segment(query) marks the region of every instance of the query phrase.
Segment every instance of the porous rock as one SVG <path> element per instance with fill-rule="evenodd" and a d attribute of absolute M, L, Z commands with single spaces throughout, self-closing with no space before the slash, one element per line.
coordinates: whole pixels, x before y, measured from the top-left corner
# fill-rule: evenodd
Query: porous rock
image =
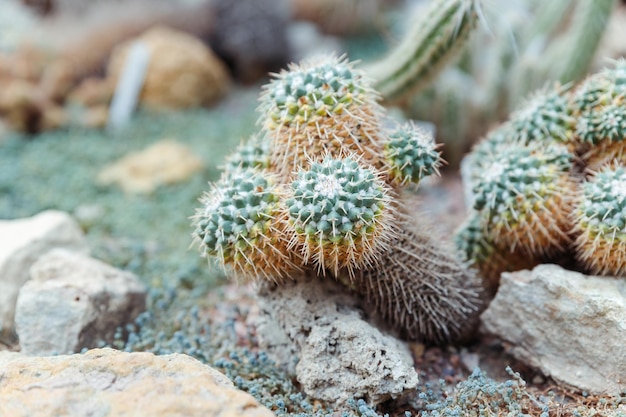
<path fill-rule="evenodd" d="M 209 48 L 198 39 L 191 35 L 162 26 L 158 26 L 147 31 L 138 38 L 125 42 L 114 49 L 108 66 L 107 75 L 116 84 L 122 72 L 131 46 L 137 41 L 143 42 L 150 53 L 150 59 L 140 97 L 141 104 L 151 108 L 162 109 L 175 109 L 202 106 L 211 104 L 224 95 L 229 88 L 230 82 L 226 66 Z"/>
<path fill-rule="evenodd" d="M 248 416 L 253 417 L 271 417 L 273 413 L 259 404 L 252 396 L 236 389 L 231 381 L 221 373 L 184 354 L 174 354 L 159 356 L 149 353 L 126 353 L 107 348 L 91 350 L 84 354 L 65 355 L 50 357 L 29 357 L 13 353 L 0 354 L 0 415 L 16 417 L 86 416 L 101 417 L 109 416 L 226 417 Z"/>
<path fill-rule="evenodd" d="M 300 358 L 295 367 L 295 375 L 307 395 L 338 407 L 345 406 L 348 399 L 361 398 L 371 405 L 376 405 L 391 399 L 396 399 L 414 392 L 418 383 L 418 376 L 413 367 L 413 361 L 408 346 L 394 337 L 383 333 L 364 319 L 362 310 L 358 306 L 358 301 L 342 286 L 334 282 L 317 279 L 304 279 L 299 281 L 284 283 L 275 287 L 264 287 L 259 293 L 261 314 L 260 324 L 257 328 L 262 345 L 271 353 L 275 352 L 274 358 L 287 364 L 296 354 Z"/>
<path fill-rule="evenodd" d="M 569 271 L 555 265 L 540 265 L 532 270 L 503 274 L 497 295 L 482 316 L 482 320 L 487 330 L 510 343 L 510 353 L 565 386 L 595 394 L 614 394 L 626 391 L 626 307 L 626 280 L 622 278 L 587 276 L 580 273 Z"/>
<path fill-rule="evenodd" d="M 55 249 L 39 259 L 31 268 L 31 279 L 20 290 L 17 301 L 15 319 L 17 332 L 22 352 L 30 355 L 46 355 L 72 353 L 85 348 L 95 347 L 102 340 L 112 342 L 117 327 L 133 321 L 138 314 L 145 310 L 146 289 L 134 274 L 117 269 L 95 259 L 63 249 Z"/>
<path fill-rule="evenodd" d="M 0 338 L 10 338 L 14 328 L 13 322 L 18 291 L 29 278 L 29 271 L 34 262 L 41 256 L 54 248 L 61 247 L 83 252 L 88 252 L 88 246 L 85 238 L 79 226 L 71 216 L 61 211 L 44 211 L 32 217 L 10 220 L 0 220 Z"/>
<path fill-rule="evenodd" d="M 143 150 L 131 153 L 117 161 L 103 168 L 99 174 L 97 180 L 99 184 L 104 185 L 116 184 L 127 193 L 149 193 L 154 191 L 157 187 L 184 181 L 203 168 L 203 162 L 186 146 L 173 140 L 162 140 Z"/>

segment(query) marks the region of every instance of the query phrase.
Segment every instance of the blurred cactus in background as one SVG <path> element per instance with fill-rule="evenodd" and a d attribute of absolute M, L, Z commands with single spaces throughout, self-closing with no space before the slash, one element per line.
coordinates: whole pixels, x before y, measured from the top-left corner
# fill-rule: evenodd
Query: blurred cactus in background
<path fill-rule="evenodd" d="M 551 90 L 545 88 L 531 97 L 520 109 L 512 113 L 509 120 L 489 133 L 483 141 L 477 144 L 464 163 L 465 187 L 471 190 L 469 202 L 474 210 L 467 221 L 456 233 L 455 241 L 464 259 L 478 269 L 489 284 L 495 285 L 501 272 L 546 261 L 562 260 L 567 263 L 577 260 L 581 269 L 594 273 L 622 276 L 626 271 L 626 226 L 624 214 L 626 209 L 626 160 L 623 150 L 626 128 L 623 100 L 626 62 L 619 59 L 612 67 L 590 76 L 576 88 L 568 91 L 557 85 Z M 524 262 L 510 262 L 523 257 Z"/>
<path fill-rule="evenodd" d="M 414 222 L 402 191 L 406 184 L 417 185 L 424 177 L 437 173 L 442 161 L 431 136 L 411 123 L 386 132 L 381 126 L 385 111 L 376 102 L 378 95 L 371 86 L 372 81 L 345 59 L 329 56 L 291 66 L 279 74 L 264 88 L 259 108 L 261 133 L 249 144 L 240 146 L 230 158 L 221 179 L 201 200 L 203 205 L 194 216 L 194 236 L 203 254 L 211 257 L 238 277 L 279 282 L 285 278 L 297 279 L 302 273 L 333 277 L 366 300 L 388 323 L 408 338 L 437 343 L 457 340 L 471 329 L 481 306 L 482 287 L 473 273 L 457 261 L 453 249 L 446 248 L 420 224 Z"/>
<path fill-rule="evenodd" d="M 485 27 L 479 28 L 469 40 L 457 64 L 443 69 L 434 82 L 420 93 L 411 97 L 403 107 L 407 117 L 434 122 L 438 129 L 437 140 L 445 144 L 444 153 L 451 166 L 457 166 L 462 156 L 477 138 L 483 135 L 494 125 L 505 119 L 511 111 L 519 106 L 523 97 L 550 82 L 559 81 L 563 86 L 581 80 L 587 73 L 616 1 L 612 0 L 582 1 L 560 0 L 543 2 L 527 0 L 512 2 L 502 1 L 488 2 L 483 6 Z"/>

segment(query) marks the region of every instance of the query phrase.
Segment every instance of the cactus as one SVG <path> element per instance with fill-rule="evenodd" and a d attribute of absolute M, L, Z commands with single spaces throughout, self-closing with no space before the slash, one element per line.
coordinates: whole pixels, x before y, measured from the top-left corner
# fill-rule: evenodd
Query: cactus
<path fill-rule="evenodd" d="M 495 294 L 499 284 L 501 273 L 531 268 L 539 263 L 539 259 L 511 251 L 495 243 L 486 226 L 484 218 L 477 212 L 472 211 L 463 224 L 455 231 L 454 242 L 463 261 L 468 263 L 471 267 L 476 268 L 485 281 L 485 287 L 491 294 Z"/>
<path fill-rule="evenodd" d="M 370 82 L 365 75 L 345 59 L 331 56 L 325 58 L 308 61 L 298 65 L 291 65 L 288 71 L 282 71 L 266 86 L 261 98 L 260 113 L 262 126 L 274 142 L 271 158 L 276 165 L 277 172 L 285 178 L 289 178 L 292 173 L 327 154 L 336 157 L 352 153 L 360 155 L 366 162 L 379 167 L 382 151 L 379 136 L 379 117 L 382 110 L 376 102 L 378 96 L 371 87 Z"/>
<path fill-rule="evenodd" d="M 418 18 L 411 25 L 411 30 L 405 36 L 402 42 L 393 49 L 387 56 L 365 68 L 366 72 L 376 80 L 375 89 L 381 93 L 385 100 L 390 102 L 402 100 L 424 88 L 461 49 L 465 44 L 471 32 L 477 24 L 480 12 L 480 0 L 436 0 L 430 6 L 428 12 L 419 14 Z"/>
<path fill-rule="evenodd" d="M 480 163 L 481 174 L 478 178 L 474 188 L 474 208 L 485 216 L 488 228 L 492 230 L 494 242 L 499 246 L 521 251 L 530 257 L 563 251 L 571 241 L 568 233 L 571 228 L 569 214 L 574 198 L 576 183 L 570 172 L 572 168 L 572 154 L 562 145 L 517 144 L 513 143 Z"/>
<path fill-rule="evenodd" d="M 577 258 L 591 273 L 619 276 L 626 274 L 626 167 L 613 164 L 604 167 L 582 186 L 582 191 L 580 199 L 574 212 L 575 216 L 576 229 L 578 236 L 575 243 L 577 248 Z"/>
<path fill-rule="evenodd" d="M 303 251 L 305 263 L 312 258 L 319 270 L 330 269 L 336 277 L 340 269 L 347 268 L 352 276 L 354 269 L 361 266 L 375 264 L 377 256 L 386 248 L 393 233 L 391 228 L 392 222 L 391 202 L 384 184 L 373 170 L 361 167 L 357 161 L 350 158 L 334 159 L 327 157 L 320 163 L 313 163 L 309 170 L 300 171 L 292 186 L 293 196 L 285 201 Z"/>
<path fill-rule="evenodd" d="M 194 236 L 204 254 L 216 257 L 223 266 L 230 265 L 238 273 L 254 279 L 260 277 L 277 280 L 292 274 L 300 268 L 294 261 L 294 254 L 286 250 L 290 239 L 285 231 L 285 225 L 287 212 L 282 204 L 280 190 L 271 177 L 254 170 L 243 170 L 224 175 L 218 183 L 214 184 L 212 191 L 205 194 L 201 200 L 203 208 L 198 210 L 192 221 L 195 227 Z"/>
<path fill-rule="evenodd" d="M 419 229 L 411 219 L 405 218 L 401 223 L 398 235 L 379 266 L 360 270 L 355 280 L 354 290 L 364 295 L 367 304 L 396 329 L 407 339 L 437 344 L 468 337 L 483 306 L 483 287 L 475 275 L 468 273 L 461 263 L 457 262 L 453 252 L 443 246 L 428 231 Z"/>
<path fill-rule="evenodd" d="M 384 148 L 387 164 L 391 169 L 389 175 L 393 181 L 397 181 L 401 184 L 411 183 L 418 184 L 423 177 L 435 174 L 439 175 L 439 168 L 442 164 L 440 154 L 437 150 L 439 146 L 434 141 L 431 134 L 412 123 L 408 123 L 400 126 L 390 134 Z"/>
<path fill-rule="evenodd" d="M 380 127 L 384 109 L 376 104 L 377 93 L 372 90 L 366 77 L 345 59 L 332 56 L 318 61 L 294 65 L 277 75 L 264 89 L 259 107 L 261 132 L 250 143 L 240 146 L 229 159 L 223 177 L 201 200 L 203 206 L 194 217 L 195 239 L 202 251 L 242 277 L 275 281 L 304 274 L 320 277 L 330 276 L 379 307 L 382 316 L 409 338 L 435 342 L 457 339 L 480 309 L 479 283 L 473 281 L 474 274 L 455 260 L 454 253 L 436 244 L 414 225 L 403 231 L 409 209 L 401 198 L 403 187 L 436 173 L 442 162 L 432 137 L 409 123 L 388 132 Z M 393 304 L 396 314 L 384 309 Z"/>

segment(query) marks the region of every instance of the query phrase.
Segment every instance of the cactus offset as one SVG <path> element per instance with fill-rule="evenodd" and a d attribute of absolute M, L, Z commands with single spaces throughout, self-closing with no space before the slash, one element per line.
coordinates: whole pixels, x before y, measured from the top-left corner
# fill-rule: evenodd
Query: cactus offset
<path fill-rule="evenodd" d="M 583 184 L 580 200 L 574 212 L 575 214 L 576 229 L 579 234 L 576 240 L 577 257 L 587 269 L 594 273 L 621 276 L 626 274 L 626 167 L 618 165 L 608 165 L 594 175 L 592 179 Z"/>
<path fill-rule="evenodd" d="M 329 268 L 337 277 L 339 269 L 346 268 L 352 276 L 354 268 L 376 264 L 376 258 L 387 246 L 393 232 L 391 228 L 393 217 L 390 199 L 383 183 L 371 169 L 361 167 L 357 161 L 349 158 L 339 160 L 327 157 L 323 162 L 312 164 L 309 170 L 300 171 L 292 186 L 293 196 L 285 201 L 298 238 L 298 244 L 302 245 L 305 262 L 311 258 L 321 272 Z"/>
<path fill-rule="evenodd" d="M 204 254 L 218 258 L 222 266 L 231 265 L 236 272 L 254 279 L 260 277 L 276 280 L 293 273 L 299 269 L 292 253 L 286 250 L 289 240 L 285 230 L 287 212 L 282 204 L 280 191 L 272 178 L 257 171 L 245 170 L 223 176 L 201 200 L 204 207 L 198 210 L 193 221 L 195 227 L 194 236 Z"/>
<path fill-rule="evenodd" d="M 252 135 L 247 142 L 241 143 L 233 153 L 226 158 L 226 163 L 224 167 L 225 171 L 254 168 L 259 169 L 265 169 L 269 168 L 270 161 L 269 156 L 269 144 L 267 140 L 257 135 Z"/>

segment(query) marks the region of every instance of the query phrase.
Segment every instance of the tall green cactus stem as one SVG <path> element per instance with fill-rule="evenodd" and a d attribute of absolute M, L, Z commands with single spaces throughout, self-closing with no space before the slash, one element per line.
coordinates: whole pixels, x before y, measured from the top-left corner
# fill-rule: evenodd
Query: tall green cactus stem
<path fill-rule="evenodd" d="M 529 256 L 558 253 L 564 250 L 571 241 L 568 233 L 571 228 L 569 215 L 573 204 L 576 187 L 576 182 L 570 173 L 572 168 L 572 155 L 563 145 L 512 144 L 507 147 L 503 147 L 495 154 L 480 165 L 482 174 L 478 177 L 474 189 L 474 209 L 481 211 L 487 220 L 487 226 L 492 232 L 495 243 L 502 247 L 508 247 L 512 251 L 518 250 Z"/>
<path fill-rule="evenodd" d="M 626 167 L 617 165 L 618 166 L 606 166 L 591 179 L 582 186 L 582 195 L 575 211 L 575 229 L 578 234 L 576 241 L 577 257 L 592 273 L 616 276 L 626 276 Z"/>
<path fill-rule="evenodd" d="M 312 261 L 323 274 L 328 268 L 336 277 L 341 269 L 346 268 L 352 277 L 354 269 L 362 267 L 375 265 L 377 258 L 387 247 L 393 235 L 393 214 L 390 200 L 386 187 L 375 171 L 363 167 L 353 158 L 337 159 L 327 157 L 320 163 L 313 163 L 309 170 L 301 170 L 292 184 L 292 196 L 286 200 L 290 218 L 296 230 L 296 239 L 291 245 L 301 245 L 305 262 Z"/>
<path fill-rule="evenodd" d="M 224 170 L 229 171 L 254 168 L 259 169 L 266 169 L 270 167 L 269 148 L 269 141 L 256 134 L 250 137 L 248 141 L 240 144 L 226 159 Z"/>
<path fill-rule="evenodd" d="M 511 115 L 510 122 L 511 128 L 514 132 L 514 138 L 528 144 L 533 141 L 555 141 L 569 144 L 571 140 L 575 126 L 575 119 L 571 114 L 565 87 L 558 87 L 554 88 L 545 88 L 534 93 L 522 107 Z"/>
<path fill-rule="evenodd" d="M 563 83 L 567 83 L 578 80 L 586 74 L 592 62 L 594 54 L 601 39 L 610 16 L 617 2 L 616 0 L 596 0 L 592 1 L 580 1 L 576 3 L 572 20 L 568 30 L 563 33 L 548 47 L 543 55 L 555 59 L 543 61 L 549 79 L 558 80 Z"/>
<path fill-rule="evenodd" d="M 387 164 L 391 169 L 388 175 L 394 181 L 403 185 L 410 182 L 417 185 L 424 177 L 434 174 L 439 175 L 439 168 L 442 164 L 440 153 L 436 150 L 440 147 L 434 142 L 432 135 L 428 132 L 412 123 L 406 123 L 391 132 L 384 147 Z"/>
<path fill-rule="evenodd" d="M 481 12 L 479 0 L 435 0 L 431 5 L 427 13 L 421 14 L 411 26 L 410 32 L 406 34 L 403 40 L 385 57 L 379 61 L 369 65 L 365 70 L 376 81 L 374 86 L 388 102 L 400 101 L 416 93 L 427 85 L 462 48 L 465 44 L 470 34 L 476 26 Z"/>
<path fill-rule="evenodd" d="M 358 154 L 367 163 L 381 167 L 382 145 L 379 136 L 379 118 L 382 110 L 377 103 L 378 95 L 371 87 L 370 82 L 365 75 L 344 59 L 332 56 L 320 60 L 291 65 L 288 71 L 282 71 L 264 88 L 259 109 L 262 115 L 259 121 L 271 140 L 271 159 L 278 173 L 282 178 L 289 179 L 296 170 L 305 168 L 313 161 L 320 161 L 325 154 L 337 157 L 352 153 Z"/>
<path fill-rule="evenodd" d="M 452 251 L 441 244 L 430 231 L 421 229 L 410 219 L 401 220 L 399 234 L 388 251 L 384 253 L 380 265 L 358 271 L 354 281 L 354 290 L 364 295 L 368 306 L 374 310 L 406 339 L 438 344 L 458 341 L 468 336 L 475 324 L 478 314 L 482 310 L 483 288 L 479 279 L 459 262 Z"/>
<path fill-rule="evenodd" d="M 539 259 L 518 253 L 512 253 L 508 248 L 500 247 L 494 242 L 493 237 L 489 234 L 483 217 L 477 212 L 472 212 L 462 225 L 456 230 L 453 239 L 463 261 L 468 263 L 472 267 L 478 270 L 479 274 L 484 280 L 485 288 L 494 295 L 499 285 L 501 273 L 531 268 L 539 264 Z"/>
<path fill-rule="evenodd" d="M 236 273 L 244 277 L 252 279 L 262 278 L 276 280 L 286 277 L 299 270 L 299 263 L 293 254 L 288 251 L 289 238 L 286 231 L 287 221 L 287 213 L 281 202 L 281 192 L 271 177 L 256 170 L 242 170 L 224 175 L 200 200 L 203 206 L 192 219 L 195 230 L 193 235 L 203 254 L 217 258 L 223 267 L 231 266 Z"/>

